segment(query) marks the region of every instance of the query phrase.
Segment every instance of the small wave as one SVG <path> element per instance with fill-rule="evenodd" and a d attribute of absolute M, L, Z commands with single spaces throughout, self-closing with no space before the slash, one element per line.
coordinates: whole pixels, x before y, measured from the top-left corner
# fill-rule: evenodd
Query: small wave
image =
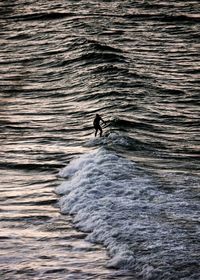
<path fill-rule="evenodd" d="M 78 54 L 80 55 L 73 58 L 61 61 L 54 65 L 54 67 L 63 67 L 77 62 L 79 63 L 83 62 L 86 64 L 90 64 L 94 65 L 94 60 L 96 64 L 96 65 L 106 63 L 121 63 L 125 62 L 125 57 L 116 53 L 104 52 L 97 52 L 90 49 L 84 53 Z M 83 67 L 82 63 L 81 66 Z"/>
<path fill-rule="evenodd" d="M 191 13 L 191 15 L 187 14 L 180 14 L 176 15 L 164 15 L 160 18 L 166 21 L 178 21 L 185 22 L 183 21 L 189 22 L 187 21 L 194 22 L 200 22 L 200 18 L 199 15 L 194 15 L 194 17 Z"/>
<path fill-rule="evenodd" d="M 61 168 L 61 164 L 50 164 L 46 165 L 37 163 L 19 163 L 11 162 L 7 162 L 5 163 L 0 163 L 0 167 L 4 169 L 7 168 L 7 169 L 11 169 L 20 170 L 18 169 L 25 170 L 35 170 L 42 171 L 53 170 L 51 171 Z"/>
<path fill-rule="evenodd" d="M 63 61 L 58 65 L 61 66 L 65 66 L 71 63 L 80 62 L 85 62 L 86 64 L 90 63 L 93 65 L 96 63 L 97 70 L 99 68 L 98 63 L 106 64 L 100 67 L 105 67 L 105 70 L 110 67 L 113 71 L 115 66 L 109 64 L 116 63 L 121 63 L 126 61 L 126 57 L 124 56 L 122 52 L 119 48 L 115 48 L 107 44 L 103 44 L 99 42 L 94 40 L 80 39 L 75 39 L 72 44 L 71 48 L 68 50 L 74 52 L 76 49 L 77 51 L 74 56 Z M 121 70 L 124 71 L 128 71 L 125 69 Z"/>
<path fill-rule="evenodd" d="M 132 128 L 136 129 L 146 130 L 155 131 L 157 130 L 155 126 L 153 124 L 147 123 L 147 120 L 146 120 L 142 122 L 137 122 L 124 119 L 120 119 L 116 118 L 113 122 L 113 126 L 123 130 L 127 129 L 128 130 Z M 139 140 L 137 144 L 144 144 L 141 142 Z"/>
<path fill-rule="evenodd" d="M 119 74 L 121 73 L 122 74 L 126 74 L 126 75 L 130 72 L 127 69 L 121 68 L 117 66 L 111 65 L 106 65 L 108 64 L 101 66 L 100 66 L 93 70 L 95 71 L 92 72 L 97 73 L 104 73 L 106 72 L 107 74 L 107 71 L 110 75 L 110 73 L 114 74 L 113 73 Z"/>
<path fill-rule="evenodd" d="M 139 14 L 127 14 L 123 16 L 131 19 L 140 20 L 142 19 L 146 21 L 149 20 L 159 21 L 170 22 L 183 22 L 181 23 L 188 22 L 199 22 L 200 20 L 200 18 L 198 14 L 194 15 L 190 14 L 171 14 L 153 13 L 143 13 Z"/>
<path fill-rule="evenodd" d="M 166 88 L 162 88 L 160 89 L 159 87 L 159 91 L 160 91 L 165 94 L 170 95 L 180 96 L 184 96 L 185 94 L 185 92 L 183 90 L 173 89 L 168 88 L 164 89 Z"/>
<path fill-rule="evenodd" d="M 89 52 L 89 53 L 82 55 L 81 59 L 83 60 L 87 60 L 94 61 L 97 63 L 99 62 L 97 61 L 105 62 L 103 61 L 110 62 L 119 62 L 124 61 L 125 58 L 122 56 L 114 53 L 100 52 L 102 53 L 93 52 Z"/>
<path fill-rule="evenodd" d="M 114 53 L 113 52 L 117 53 L 115 52 L 119 53 L 117 52 L 121 53 L 122 51 L 118 48 L 114 47 L 104 44 L 102 44 L 97 41 L 92 40 L 88 40 L 88 41 L 91 45 L 91 47 L 97 51 L 110 52 Z"/>
<path fill-rule="evenodd" d="M 13 16 L 9 16 L 10 19 L 12 19 L 24 21 L 41 20 L 55 20 L 64 18 L 69 17 L 75 16 L 76 15 L 72 13 L 68 13 L 60 12 L 62 13 L 56 12 L 52 12 L 50 13 L 34 13 L 17 15 Z"/>

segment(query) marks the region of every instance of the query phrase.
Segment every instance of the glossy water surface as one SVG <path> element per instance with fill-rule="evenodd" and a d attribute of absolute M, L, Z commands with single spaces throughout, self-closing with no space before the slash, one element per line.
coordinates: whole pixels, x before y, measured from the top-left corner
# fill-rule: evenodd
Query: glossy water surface
<path fill-rule="evenodd" d="M 0 165 L 1 195 L 0 218 L 0 279 L 180 279 L 199 279 L 199 173 L 200 123 L 199 119 L 200 9 L 199 1 L 94 1 L 61 1 L 8 0 L 0 2 L 0 51 Z M 106 138 L 94 139 L 92 121 L 98 111 L 108 123 L 104 131 Z M 76 157 L 77 162 L 72 162 L 67 171 L 63 168 Z M 61 176 L 69 178 L 58 178 L 59 171 Z"/>

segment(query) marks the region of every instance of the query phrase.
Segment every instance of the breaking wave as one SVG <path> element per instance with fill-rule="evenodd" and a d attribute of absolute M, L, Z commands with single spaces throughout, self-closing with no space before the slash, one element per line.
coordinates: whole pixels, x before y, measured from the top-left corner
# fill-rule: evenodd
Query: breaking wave
<path fill-rule="evenodd" d="M 59 203 L 62 213 L 69 213 L 74 216 L 74 224 L 83 231 L 88 233 L 87 239 L 92 242 L 103 244 L 108 250 L 110 259 L 107 265 L 111 267 L 132 270 L 139 276 L 145 277 L 145 279 L 176 279 L 180 277 L 189 275 L 195 278 L 198 274 L 196 260 L 192 261 L 197 251 L 197 243 L 198 236 L 196 226 L 197 219 L 196 208 L 190 201 L 185 199 L 185 188 L 177 190 L 172 193 L 164 190 L 154 183 L 152 179 L 141 169 L 139 169 L 135 163 L 124 158 L 104 147 L 101 147 L 89 153 L 81 155 L 70 162 L 68 166 L 61 170 L 59 175 L 65 179 L 55 191 L 62 196 Z M 190 230 L 191 240 L 188 240 L 187 220 L 192 216 L 194 220 Z"/>

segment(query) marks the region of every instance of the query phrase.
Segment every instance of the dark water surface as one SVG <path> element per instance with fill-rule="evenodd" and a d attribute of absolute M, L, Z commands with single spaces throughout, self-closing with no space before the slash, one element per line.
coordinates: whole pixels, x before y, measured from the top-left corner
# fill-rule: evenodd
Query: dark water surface
<path fill-rule="evenodd" d="M 70 0 L 42 1 L 8 0 L 0 2 L 0 179 L 0 273 L 1 279 L 140 279 L 198 279 L 200 258 L 199 235 L 199 186 L 200 118 L 199 109 L 200 69 L 200 1 L 102 1 Z M 94 138 L 92 123 L 95 113 L 100 113 L 107 122 L 103 138 Z"/>

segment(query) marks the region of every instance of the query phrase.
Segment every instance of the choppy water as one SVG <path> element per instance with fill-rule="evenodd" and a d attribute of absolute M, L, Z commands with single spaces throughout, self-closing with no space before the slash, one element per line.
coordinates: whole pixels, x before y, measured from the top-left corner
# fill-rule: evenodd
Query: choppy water
<path fill-rule="evenodd" d="M 200 121 L 199 117 L 200 45 L 200 1 L 80 1 L 42 1 L 8 0 L 0 2 L 0 120 L 1 124 L 0 137 L 0 190 L 1 194 L 0 219 L 0 279 L 195 279 L 199 279 L 199 181 Z M 104 130 L 105 137 L 95 139 L 91 122 L 98 111 L 107 122 L 107 126 Z"/>

